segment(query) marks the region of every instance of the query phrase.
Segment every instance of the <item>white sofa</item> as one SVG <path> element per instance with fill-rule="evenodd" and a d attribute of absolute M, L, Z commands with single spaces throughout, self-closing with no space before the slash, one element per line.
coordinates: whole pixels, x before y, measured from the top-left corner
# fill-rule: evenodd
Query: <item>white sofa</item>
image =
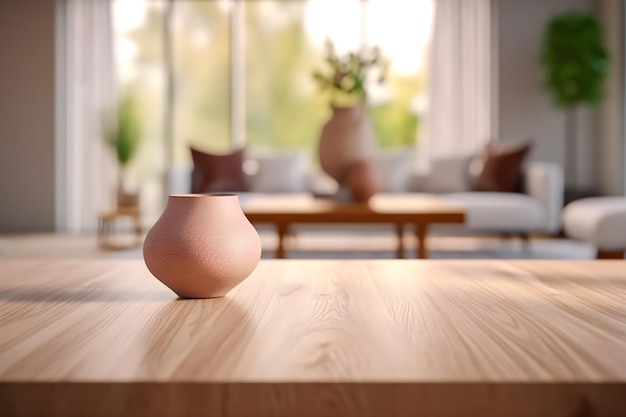
<path fill-rule="evenodd" d="M 458 192 L 441 194 L 442 197 L 466 209 L 466 222 L 464 226 L 467 231 L 474 233 L 485 233 L 516 234 L 523 235 L 531 233 L 554 234 L 559 232 L 561 227 L 561 212 L 563 205 L 563 191 L 564 187 L 562 170 L 557 164 L 534 162 L 527 165 L 524 174 L 524 193 L 484 192 Z"/>
<path fill-rule="evenodd" d="M 524 193 L 484 192 L 476 192 L 472 191 L 439 193 L 441 197 L 457 204 L 466 210 L 467 220 L 464 226 L 447 226 L 437 227 L 435 231 L 459 233 L 483 233 L 526 236 L 531 233 L 554 234 L 560 232 L 563 200 L 563 175 L 560 166 L 551 163 L 533 162 L 526 166 L 524 174 Z M 428 189 L 429 177 L 413 173 L 402 188 L 395 186 L 382 191 L 389 192 L 432 192 Z M 332 190 L 333 185 L 323 173 L 308 173 L 305 183 L 308 191 L 315 192 Z M 187 193 L 190 189 L 190 170 L 181 170 L 170 177 L 172 193 Z M 251 198 L 265 191 L 261 189 L 239 194 L 241 199 Z M 279 189 L 274 192 L 285 192 Z M 306 188 L 300 192 L 307 192 Z"/>

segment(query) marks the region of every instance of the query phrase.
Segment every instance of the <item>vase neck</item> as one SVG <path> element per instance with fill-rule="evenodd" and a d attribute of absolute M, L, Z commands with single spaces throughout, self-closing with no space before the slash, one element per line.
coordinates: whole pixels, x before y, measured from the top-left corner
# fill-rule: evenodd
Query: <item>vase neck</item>
<path fill-rule="evenodd" d="M 347 117 L 352 117 L 356 118 L 361 116 L 365 112 L 365 107 L 362 103 L 358 105 L 349 107 L 344 107 L 332 106 L 332 111 L 334 116 Z"/>
<path fill-rule="evenodd" d="M 212 195 L 194 194 L 182 194 L 180 195 L 171 195 L 169 196 L 166 209 L 188 209 L 197 208 L 202 210 L 206 209 L 219 210 L 240 210 L 239 201 L 237 195 L 233 194 Z"/>

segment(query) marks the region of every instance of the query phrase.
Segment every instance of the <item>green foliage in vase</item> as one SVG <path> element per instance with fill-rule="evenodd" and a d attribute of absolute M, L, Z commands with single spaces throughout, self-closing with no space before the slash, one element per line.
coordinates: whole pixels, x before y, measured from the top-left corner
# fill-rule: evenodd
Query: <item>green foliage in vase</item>
<path fill-rule="evenodd" d="M 130 93 L 125 93 L 118 104 L 116 114 L 106 124 L 107 128 L 106 133 L 106 141 L 113 149 L 116 155 L 117 160 L 122 168 L 127 167 L 137 154 L 142 137 L 142 124 L 138 112 L 134 96 Z"/>
<path fill-rule="evenodd" d="M 365 48 L 358 52 L 351 52 L 341 55 L 337 54 L 332 41 L 327 41 L 325 61 L 331 71 L 314 70 L 313 77 L 322 91 L 330 94 L 331 104 L 339 106 L 348 106 L 357 104 L 366 100 L 367 96 L 367 75 L 373 73 L 377 76 L 377 81 L 382 84 L 385 80 L 388 65 L 383 61 L 378 47 Z"/>
<path fill-rule="evenodd" d="M 578 104 L 596 105 L 602 100 L 604 84 L 609 70 L 610 60 L 604 45 L 602 25 L 593 14 L 576 12 L 570 12 L 556 17 L 550 21 L 545 35 L 542 59 L 547 75 L 547 82 L 555 104 L 560 107 L 568 108 Z"/>

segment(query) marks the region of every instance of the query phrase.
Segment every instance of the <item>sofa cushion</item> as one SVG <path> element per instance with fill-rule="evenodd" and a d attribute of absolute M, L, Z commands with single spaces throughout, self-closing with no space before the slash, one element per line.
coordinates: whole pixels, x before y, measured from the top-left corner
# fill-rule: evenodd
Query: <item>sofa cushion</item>
<path fill-rule="evenodd" d="M 469 192 L 465 193 L 453 193 L 440 196 L 458 205 L 466 210 L 466 225 L 469 230 L 476 231 L 502 231 L 519 232 L 541 230 L 546 221 L 546 210 L 539 201 L 528 195 L 517 193 L 483 192 Z"/>
<path fill-rule="evenodd" d="M 430 162 L 430 168 L 425 191 L 435 193 L 464 192 L 470 190 L 469 173 L 470 163 L 474 157 L 473 155 L 461 155 L 461 156 L 433 158 Z"/>
<path fill-rule="evenodd" d="M 279 152 L 268 155 L 257 155 L 247 162 L 255 165 L 254 172 L 250 172 L 251 175 L 249 180 L 251 192 L 284 193 L 302 192 L 307 191 L 307 173 L 308 153 L 305 151 L 294 151 L 292 152 Z"/>
<path fill-rule="evenodd" d="M 532 143 L 528 141 L 517 145 L 493 144 L 486 145 L 484 154 L 482 168 L 472 185 L 472 190 L 477 191 L 506 192 L 522 192 L 522 166 L 532 147 Z"/>
<path fill-rule="evenodd" d="M 626 250 L 626 197 L 598 197 L 578 200 L 567 205 L 563 211 L 563 224 L 566 235 L 569 237 L 589 242 L 604 250 Z"/>
<path fill-rule="evenodd" d="M 391 193 L 400 193 L 409 191 L 409 183 L 415 160 L 415 153 L 413 149 L 407 150 L 387 151 L 378 153 L 374 158 L 374 162 L 378 171 L 380 178 L 380 192 Z"/>

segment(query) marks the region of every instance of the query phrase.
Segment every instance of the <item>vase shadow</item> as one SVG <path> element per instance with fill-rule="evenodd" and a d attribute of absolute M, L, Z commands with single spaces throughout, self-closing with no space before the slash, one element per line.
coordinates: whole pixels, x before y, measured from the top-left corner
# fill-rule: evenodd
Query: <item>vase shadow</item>
<path fill-rule="evenodd" d="M 164 288 L 161 290 L 154 289 L 148 290 L 131 290 L 122 288 L 82 289 L 74 290 L 54 288 L 19 288 L 10 288 L 0 289 L 0 300 L 7 301 L 42 302 L 75 303 L 102 302 L 147 302 L 170 301 L 176 299 L 176 295 L 171 290 Z"/>

